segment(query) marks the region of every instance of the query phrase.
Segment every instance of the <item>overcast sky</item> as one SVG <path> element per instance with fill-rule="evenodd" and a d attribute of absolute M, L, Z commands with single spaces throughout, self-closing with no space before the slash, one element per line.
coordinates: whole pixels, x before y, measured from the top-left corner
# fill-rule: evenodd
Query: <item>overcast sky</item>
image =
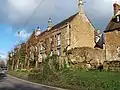
<path fill-rule="evenodd" d="M 0 0 L 0 37 L 1 41 L 0 46 L 0 54 L 3 58 L 7 53 L 7 52 L 13 48 L 17 43 L 18 39 L 17 38 L 17 32 L 18 32 L 20 28 L 22 32 L 21 36 L 21 40 L 25 40 L 37 26 L 41 26 L 40 27 L 43 32 L 46 29 L 47 25 L 47 21 L 49 17 L 51 17 L 53 22 L 53 24 L 55 24 L 61 21 L 74 14 L 78 11 L 78 5 L 77 7 L 78 1 L 79 0 Z M 82 0 L 87 2 L 84 5 L 84 11 L 92 22 L 95 27 L 100 29 L 103 31 L 113 15 L 113 3 L 117 0 Z M 26 24 L 27 20 L 29 23 Z M 27 25 L 26 26 L 26 27 L 23 26 Z M 2 54 L 5 53 L 5 55 Z M 34 15 L 33 13 L 34 11 Z"/>

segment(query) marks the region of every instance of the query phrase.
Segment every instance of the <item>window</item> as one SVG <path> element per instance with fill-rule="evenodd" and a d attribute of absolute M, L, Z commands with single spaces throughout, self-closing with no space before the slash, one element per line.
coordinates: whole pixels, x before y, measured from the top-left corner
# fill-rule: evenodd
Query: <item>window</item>
<path fill-rule="evenodd" d="M 67 23 L 66 36 L 65 34 L 66 38 L 66 44 L 69 45 L 70 45 L 70 29 L 71 27 L 69 23 Z"/>
<path fill-rule="evenodd" d="M 120 59 L 120 47 L 118 45 L 117 50 L 117 55 Z"/>
<path fill-rule="evenodd" d="M 120 17 L 118 15 L 117 18 L 117 22 L 120 22 Z"/>
<path fill-rule="evenodd" d="M 57 51 L 57 55 L 60 56 L 61 54 L 61 48 L 58 48 Z"/>
<path fill-rule="evenodd" d="M 46 58 L 46 42 L 41 41 L 40 43 L 39 52 L 40 52 L 39 55 L 39 62 L 42 62 L 42 59 Z"/>
<path fill-rule="evenodd" d="M 42 54 L 45 53 L 43 54 L 47 54 L 47 45 L 46 41 L 42 42 L 41 45 L 40 50 Z"/>
<path fill-rule="evenodd" d="M 35 47 L 35 51 L 37 52 L 38 51 L 38 47 L 36 45 Z"/>
<path fill-rule="evenodd" d="M 30 53 L 31 55 L 31 50 Z"/>
<path fill-rule="evenodd" d="M 117 32 L 115 33 L 119 35 L 119 31 L 118 30 L 114 31 Z"/>
<path fill-rule="evenodd" d="M 61 44 L 61 34 L 60 32 L 57 36 L 57 46 L 60 46 Z"/>
<path fill-rule="evenodd" d="M 118 45 L 117 50 L 118 54 L 120 51 L 120 47 Z"/>
<path fill-rule="evenodd" d="M 40 46 L 40 54 L 41 54 L 45 53 L 46 49 L 44 46 L 43 42 Z"/>
<path fill-rule="evenodd" d="M 43 58 L 42 54 L 39 54 L 38 59 L 39 62 L 42 62 Z"/>
<path fill-rule="evenodd" d="M 43 43 L 42 40 L 39 44 L 39 50 L 40 54 L 42 54 L 43 48 Z"/>
<path fill-rule="evenodd" d="M 34 60 L 34 54 L 31 50 L 30 52 L 30 59 L 33 60 Z"/>
<path fill-rule="evenodd" d="M 43 49 L 42 43 L 40 46 L 40 51 L 44 50 Z"/>
<path fill-rule="evenodd" d="M 54 55 L 53 54 L 53 51 L 51 49 L 50 56 Z"/>
<path fill-rule="evenodd" d="M 54 46 L 54 37 L 53 35 L 50 39 L 51 50 Z"/>
<path fill-rule="evenodd" d="M 50 39 L 50 44 L 52 41 L 52 36 Z"/>
<path fill-rule="evenodd" d="M 46 42 L 45 42 L 41 44 L 41 50 L 46 50 Z"/>

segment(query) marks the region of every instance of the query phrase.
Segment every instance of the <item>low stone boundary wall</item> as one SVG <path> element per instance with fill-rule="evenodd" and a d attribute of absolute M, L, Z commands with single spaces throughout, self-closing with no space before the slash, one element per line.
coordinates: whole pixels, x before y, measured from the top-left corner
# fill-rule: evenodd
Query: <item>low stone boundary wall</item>
<path fill-rule="evenodd" d="M 96 49 L 88 47 L 78 47 L 76 48 L 75 48 L 68 50 L 68 56 L 69 60 L 73 65 L 73 67 L 84 68 L 97 69 L 97 68 L 101 62 L 102 65 L 105 60 L 105 51 L 101 49 Z"/>
<path fill-rule="evenodd" d="M 104 61 L 103 66 L 103 68 L 107 71 L 120 71 L 120 61 Z"/>

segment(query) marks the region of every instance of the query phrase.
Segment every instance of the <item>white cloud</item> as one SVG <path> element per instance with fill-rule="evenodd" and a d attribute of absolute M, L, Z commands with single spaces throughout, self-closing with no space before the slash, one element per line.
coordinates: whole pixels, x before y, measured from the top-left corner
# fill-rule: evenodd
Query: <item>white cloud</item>
<path fill-rule="evenodd" d="M 7 54 L 5 54 L 5 53 L 1 51 L 0 54 L 0 59 L 6 59 L 7 58 Z"/>
<path fill-rule="evenodd" d="M 111 15 L 113 12 L 113 2 L 114 4 L 115 0 L 93 0 L 93 3 L 92 0 L 91 1 L 90 3 L 89 1 L 89 6 L 87 3 L 86 8 L 87 12 L 92 13 L 90 14 L 95 18 L 99 18 L 97 17 L 105 18 L 109 16 L 111 16 Z M 94 16 L 95 16 L 96 17 L 94 17 Z"/>
<path fill-rule="evenodd" d="M 2 5 L 0 4 L 0 7 L 3 7 L 0 11 L 3 11 L 0 13 L 1 17 L 0 18 L 6 18 L 5 16 L 7 13 L 8 19 L 4 19 L 14 27 L 19 27 L 24 26 L 24 25 L 35 9 L 36 6 L 41 2 L 42 2 L 38 8 L 37 11 L 32 18 L 31 17 L 29 23 L 27 27 L 28 27 L 32 28 L 36 26 L 36 24 L 41 26 L 39 27 L 46 27 L 48 18 L 51 17 L 53 19 L 53 23 L 57 23 L 62 20 L 75 13 L 78 9 L 77 4 L 78 4 L 78 0 L 44 0 L 6 0 Z M 100 19 L 105 20 L 102 22 L 107 22 L 111 17 L 113 14 L 113 6 L 112 8 L 113 2 L 116 0 L 82 0 L 88 2 L 84 4 L 85 11 L 88 15 L 88 18 L 89 16 L 91 20 L 92 18 L 92 22 L 99 22 Z M 0 3 L 3 2 L 2 0 L 0 2 Z"/>
<path fill-rule="evenodd" d="M 24 25 L 28 19 L 30 19 L 30 26 L 31 24 L 35 26 L 37 24 L 41 25 L 39 26 L 47 25 L 47 21 L 49 17 L 52 17 L 54 21 L 55 22 L 56 22 L 66 17 L 67 16 L 71 15 L 75 11 L 73 7 L 76 6 L 74 0 L 68 1 L 70 0 L 64 0 L 66 1 L 60 0 L 59 2 L 56 0 L 7 0 L 7 3 L 5 5 L 7 8 L 8 19 L 7 23 L 8 22 L 15 26 L 20 26 L 22 24 L 23 27 Z M 30 18 L 29 17 L 31 16 L 34 11 L 36 7 L 40 2 L 40 5 L 37 9 L 34 15 Z M 73 4 L 74 4 L 74 5 L 70 5 Z"/>
<path fill-rule="evenodd" d="M 37 4 L 36 0 L 29 0 L 31 1 L 27 0 L 8 0 L 8 4 L 7 2 L 9 9 L 8 14 L 9 14 L 8 18 L 12 21 L 16 22 L 18 20 L 26 18 L 29 16 L 37 5 Z"/>
<path fill-rule="evenodd" d="M 111 19 L 113 15 L 113 3 L 116 1 L 114 0 L 89 0 L 88 3 L 87 3 L 84 5 L 85 11 L 92 22 L 94 26 L 95 24 L 95 27 L 101 29 L 103 32 L 104 30 L 107 26 L 107 25 Z M 118 0 L 119 2 L 120 4 L 120 0 Z"/>

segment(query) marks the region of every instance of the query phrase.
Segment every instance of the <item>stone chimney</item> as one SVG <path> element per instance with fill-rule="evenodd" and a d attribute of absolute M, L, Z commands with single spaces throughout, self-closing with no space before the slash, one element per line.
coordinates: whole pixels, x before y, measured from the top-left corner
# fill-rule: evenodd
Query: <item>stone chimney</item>
<path fill-rule="evenodd" d="M 40 27 L 37 27 L 36 32 L 35 30 L 35 34 L 37 37 L 40 33 L 41 35 Z"/>
<path fill-rule="evenodd" d="M 48 26 L 47 28 L 49 31 L 52 27 L 52 21 L 50 17 L 48 21 Z"/>
<path fill-rule="evenodd" d="M 83 14 L 83 0 L 79 0 L 78 5 L 79 10 L 79 14 Z"/>
<path fill-rule="evenodd" d="M 117 0 L 113 5 L 114 13 L 115 16 L 116 14 L 119 10 L 120 9 L 120 5 L 119 4 Z"/>

